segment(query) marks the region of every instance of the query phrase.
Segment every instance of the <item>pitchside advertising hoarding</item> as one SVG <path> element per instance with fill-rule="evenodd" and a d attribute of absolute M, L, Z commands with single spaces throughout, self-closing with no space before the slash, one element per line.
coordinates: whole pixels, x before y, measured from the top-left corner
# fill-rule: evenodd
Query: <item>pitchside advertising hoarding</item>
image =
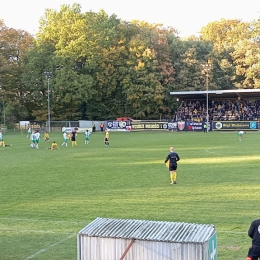
<path fill-rule="evenodd" d="M 168 130 L 177 131 L 203 131 L 203 122 L 191 121 L 180 121 L 176 122 L 172 122 L 168 123 Z M 208 130 L 211 130 L 211 127 L 209 126 Z"/>
<path fill-rule="evenodd" d="M 131 126 L 130 121 L 107 121 L 107 128 L 112 131 L 131 131 Z"/>
<path fill-rule="evenodd" d="M 259 122 L 257 121 L 213 121 L 212 126 L 213 130 L 225 130 L 223 131 L 232 130 L 259 130 Z"/>
<path fill-rule="evenodd" d="M 140 131 L 157 130 L 180 131 L 187 131 L 185 132 L 194 131 L 204 131 L 204 121 L 174 121 L 170 122 L 162 121 L 146 121 L 138 120 L 132 121 L 128 121 L 107 121 L 107 128 L 112 131 Z M 208 131 L 219 131 L 223 130 L 224 131 L 231 130 L 235 131 L 242 130 L 258 130 L 260 125 L 260 121 L 213 121 L 208 124 Z"/>
<path fill-rule="evenodd" d="M 176 122 L 156 121 L 148 121 L 136 120 L 134 121 L 108 121 L 107 124 L 107 128 L 112 131 L 140 131 L 159 130 L 188 131 L 202 131 L 203 129 L 203 124 L 202 122 L 192 121 L 180 121 Z M 211 129 L 210 127 L 209 130 Z"/>

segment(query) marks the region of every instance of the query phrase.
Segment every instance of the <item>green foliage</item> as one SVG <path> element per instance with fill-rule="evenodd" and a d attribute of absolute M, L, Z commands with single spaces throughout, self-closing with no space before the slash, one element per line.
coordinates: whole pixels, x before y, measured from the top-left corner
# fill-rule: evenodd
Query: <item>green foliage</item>
<path fill-rule="evenodd" d="M 61 147 L 62 133 L 50 133 L 51 141 L 55 140 L 60 146 L 60 150 L 52 151 L 44 149 L 51 144 L 41 141 L 39 150 L 29 148 L 30 141 L 25 134 L 9 132 L 3 135 L 6 143 L 13 143 L 12 147 L 0 148 L 1 157 L 0 222 L 0 259 L 26 259 L 33 255 L 38 259 L 76 259 L 77 249 L 76 233 L 97 217 L 151 220 L 211 224 L 215 225 L 218 238 L 218 260 L 242 259 L 246 254 L 251 241 L 247 235 L 247 231 L 252 220 L 258 217 L 258 204 L 259 176 L 258 171 L 259 159 L 259 133 L 248 132 L 240 143 L 235 132 L 216 132 L 205 134 L 201 132 L 184 133 L 180 132 L 140 132 L 128 133 L 110 132 L 110 148 L 105 148 L 103 141 L 104 135 L 100 133 L 93 133 L 90 138 L 90 144 L 84 145 L 84 134 L 78 134 L 77 139 L 78 146 L 73 148 L 69 142 L 69 148 Z M 172 144 L 181 157 L 178 167 L 177 185 L 170 185 L 169 171 L 164 164 L 164 160 Z"/>
<path fill-rule="evenodd" d="M 236 82 L 236 86 L 239 88 L 259 88 L 260 86 L 260 72 L 259 74 L 260 68 L 259 58 L 260 56 L 259 43 L 251 40 L 246 40 L 240 41 L 235 47 L 235 51 L 231 54 L 234 59 L 236 67 L 236 75 L 240 76 L 240 81 Z"/>
<path fill-rule="evenodd" d="M 19 118 L 28 116 L 28 112 L 26 107 L 24 106 L 20 108 L 21 104 L 23 104 L 24 98 L 27 93 L 27 89 L 26 85 L 21 82 L 22 74 L 24 70 L 24 62 L 28 49 L 32 46 L 33 38 L 27 32 L 6 27 L 4 23 L 0 20 L 0 95 L 2 100 L 9 108 L 13 113 L 7 118 L 12 120 L 12 122 L 19 120 Z"/>
<path fill-rule="evenodd" d="M 176 109 L 176 104 L 168 93 L 172 91 L 183 91 L 204 90 L 206 77 L 203 73 L 202 65 L 211 60 L 212 68 L 209 74 L 209 89 L 259 88 L 260 84 L 259 67 L 259 20 L 250 22 L 243 22 L 239 20 L 227 20 L 223 19 L 208 24 L 202 28 L 200 37 L 191 36 L 185 39 L 180 39 L 174 28 L 165 28 L 160 24 L 150 24 L 144 21 L 136 21 L 128 22 L 120 20 L 115 14 L 109 16 L 103 9 L 96 13 L 91 11 L 83 13 L 79 4 L 62 5 L 59 11 L 47 9 L 40 20 L 39 31 L 35 39 L 26 32 L 12 29 L 5 26 L 4 22 L 0 19 L 0 95 L 16 116 L 9 120 L 16 120 L 33 119 L 43 121 L 47 120 L 47 99 L 48 94 L 47 81 L 44 75 L 45 71 L 52 72 L 50 93 L 51 99 L 51 116 L 52 120 L 102 119 L 112 119 L 123 116 L 129 116 L 141 119 L 171 118 Z M 17 110 L 19 105 L 24 108 Z"/>
<path fill-rule="evenodd" d="M 201 39 L 213 42 L 216 56 L 219 64 L 218 71 L 221 72 L 220 69 L 223 65 L 226 66 L 222 69 L 222 73 L 218 73 L 220 77 L 217 79 L 225 79 L 218 81 L 223 87 L 224 83 L 229 89 L 232 85 L 238 88 L 258 88 L 260 83 L 259 68 L 259 56 L 258 31 L 258 25 L 257 21 L 251 23 L 242 22 L 238 20 L 229 20 L 221 19 L 221 21 L 210 23 L 201 29 Z M 224 69 L 228 67 L 228 70 Z"/>

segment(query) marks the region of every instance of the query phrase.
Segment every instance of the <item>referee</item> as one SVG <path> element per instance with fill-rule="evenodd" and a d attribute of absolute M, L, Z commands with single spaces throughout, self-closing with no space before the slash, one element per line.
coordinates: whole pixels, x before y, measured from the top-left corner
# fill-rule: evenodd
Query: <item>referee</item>
<path fill-rule="evenodd" d="M 170 152 L 166 158 L 165 161 L 166 164 L 169 160 L 169 168 L 170 174 L 171 184 L 176 184 L 177 172 L 176 173 L 177 167 L 177 163 L 180 159 L 179 155 L 175 152 L 174 153 L 174 148 L 172 147 L 170 147 Z"/>

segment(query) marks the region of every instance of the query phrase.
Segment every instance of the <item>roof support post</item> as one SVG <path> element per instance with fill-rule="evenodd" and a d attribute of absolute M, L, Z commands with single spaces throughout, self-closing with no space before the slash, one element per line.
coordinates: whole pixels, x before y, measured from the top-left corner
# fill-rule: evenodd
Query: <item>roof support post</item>
<path fill-rule="evenodd" d="M 123 260 L 129 250 L 135 241 L 134 239 L 133 239 L 128 246 L 121 257 L 120 256 L 120 260 Z"/>

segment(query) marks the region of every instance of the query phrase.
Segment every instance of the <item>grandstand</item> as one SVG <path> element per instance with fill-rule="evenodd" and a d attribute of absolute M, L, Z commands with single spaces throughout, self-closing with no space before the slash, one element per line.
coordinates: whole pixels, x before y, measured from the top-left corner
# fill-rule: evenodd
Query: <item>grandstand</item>
<path fill-rule="evenodd" d="M 245 121 L 260 120 L 260 89 L 238 89 L 236 90 L 221 90 L 199 91 L 169 92 L 170 94 L 176 97 L 176 101 L 180 102 L 178 111 L 175 114 L 173 119 L 177 121 L 182 120 L 204 121 L 206 117 L 207 113 L 207 106 L 206 104 L 207 96 L 209 101 L 208 108 L 209 119 L 212 121 L 227 121 L 225 120 L 234 121 Z"/>

